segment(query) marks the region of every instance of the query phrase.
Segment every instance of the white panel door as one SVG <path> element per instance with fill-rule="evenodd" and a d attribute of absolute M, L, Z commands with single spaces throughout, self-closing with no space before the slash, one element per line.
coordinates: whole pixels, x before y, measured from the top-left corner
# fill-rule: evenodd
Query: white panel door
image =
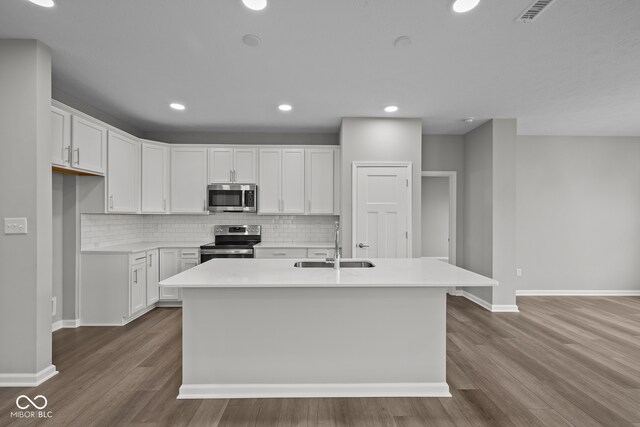
<path fill-rule="evenodd" d="M 71 143 L 71 114 L 58 108 L 51 106 L 51 113 L 52 135 L 52 164 L 59 166 L 66 167 L 70 167 Z"/>
<path fill-rule="evenodd" d="M 130 300 L 130 310 L 129 314 L 131 315 L 140 310 L 146 307 L 146 266 L 144 262 L 132 265 L 131 277 Z"/>
<path fill-rule="evenodd" d="M 406 258 L 408 254 L 408 221 L 410 189 L 408 185 L 408 169 L 404 167 L 357 167 L 356 210 L 353 214 L 355 219 L 355 230 L 354 253 L 356 257 L 391 258 Z"/>
<path fill-rule="evenodd" d="M 107 176 L 108 198 L 108 212 L 127 213 L 137 213 L 139 210 L 139 189 L 140 185 L 139 164 L 140 143 L 139 142 L 116 133 L 109 131 L 108 148 L 108 171 Z"/>
<path fill-rule="evenodd" d="M 72 167 L 92 172 L 104 174 L 106 169 L 107 137 L 107 132 L 106 128 L 81 117 L 72 115 L 72 144 L 73 148 L 72 159 Z"/>
<path fill-rule="evenodd" d="M 257 183 L 257 149 L 241 148 L 236 148 L 234 151 L 233 181 L 239 183 Z"/>
<path fill-rule="evenodd" d="M 296 214 L 305 213 L 305 154 L 304 149 L 282 149 L 282 197 L 282 212 L 287 213 Z"/>
<path fill-rule="evenodd" d="M 159 250 L 147 251 L 146 281 L 146 302 L 147 306 L 157 302 L 159 298 Z"/>
<path fill-rule="evenodd" d="M 334 158 L 335 150 L 331 149 L 306 149 L 306 164 L 305 168 L 306 180 L 307 213 L 314 214 L 334 214 L 334 181 L 335 177 L 334 164 Z"/>
<path fill-rule="evenodd" d="M 180 268 L 180 250 L 176 249 L 162 249 L 160 252 L 160 281 L 164 280 L 178 273 Z M 160 289 L 160 300 L 180 300 L 181 297 L 180 288 L 170 288 L 164 287 Z"/>
<path fill-rule="evenodd" d="M 142 143 L 142 150 L 142 213 L 164 213 L 168 212 L 168 206 L 167 201 L 169 193 L 169 159 L 170 153 L 168 147 L 145 143 Z"/>
<path fill-rule="evenodd" d="M 207 186 L 207 148 L 181 148 L 173 147 L 171 150 L 171 211 L 174 213 L 204 213 L 208 211 L 206 200 Z"/>
<path fill-rule="evenodd" d="M 233 165 L 233 149 L 229 148 L 209 148 L 208 152 L 209 160 L 209 174 L 208 172 L 209 183 L 230 183 L 233 179 L 232 173 Z"/>
<path fill-rule="evenodd" d="M 259 199 L 258 207 L 259 213 L 279 213 L 281 210 L 281 195 L 280 191 L 281 179 L 281 160 L 282 150 L 278 149 L 260 149 L 259 183 L 259 187 L 258 191 Z"/>

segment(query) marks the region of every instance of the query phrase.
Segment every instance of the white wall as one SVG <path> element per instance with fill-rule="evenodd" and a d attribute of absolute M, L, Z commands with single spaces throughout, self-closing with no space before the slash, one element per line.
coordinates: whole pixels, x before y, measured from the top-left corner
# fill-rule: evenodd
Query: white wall
<path fill-rule="evenodd" d="M 0 211 L 0 218 L 13 217 L 27 217 L 28 235 L 0 235 L 0 344 L 0 384 L 4 381 L 3 374 L 16 374 L 27 380 L 35 381 L 35 374 L 47 368 L 52 369 L 51 330 L 52 254 L 52 219 L 51 128 L 50 114 L 51 96 L 51 56 L 49 48 L 34 40 L 0 40 L 0 134 L 2 153 L 0 157 Z"/>
<path fill-rule="evenodd" d="M 517 290 L 590 291 L 640 290 L 640 138 L 606 137 L 571 137 L 519 136 L 517 159 L 517 265 L 523 269 L 523 276 L 517 279 Z"/>
<path fill-rule="evenodd" d="M 144 132 L 144 138 L 150 140 L 171 143 L 194 144 L 243 144 L 258 145 L 265 144 L 288 145 L 339 145 L 339 138 L 337 133 L 285 132 Z"/>
<path fill-rule="evenodd" d="M 457 207 L 456 230 L 456 257 L 457 265 L 462 266 L 464 263 L 464 244 L 463 240 L 464 234 L 464 220 L 463 216 L 464 210 L 464 136 L 456 135 L 423 135 L 422 150 L 422 171 L 453 171 L 457 172 Z"/>
<path fill-rule="evenodd" d="M 493 271 L 493 121 L 490 121 L 465 135 L 464 140 L 464 198 L 463 219 L 464 223 L 463 258 L 462 267 L 485 276 L 492 277 Z M 491 287 L 485 288 L 469 288 L 464 289 L 491 304 L 493 299 Z"/>
<path fill-rule="evenodd" d="M 441 257 L 448 258 L 449 254 L 449 216 L 450 212 L 449 189 L 449 177 L 422 177 L 422 251 L 421 253 L 423 257 Z"/>
<path fill-rule="evenodd" d="M 63 242 L 63 175 L 53 172 L 52 177 L 53 190 L 52 195 L 52 208 L 53 212 L 52 231 L 52 239 L 53 243 L 52 256 L 52 267 L 53 271 L 52 278 L 52 297 L 56 297 L 57 301 L 57 306 L 56 313 L 52 319 L 54 323 L 62 319 L 63 289 L 63 255 L 64 251 Z"/>
<path fill-rule="evenodd" d="M 340 136 L 342 171 L 341 169 L 341 223 L 343 256 L 348 257 L 352 256 L 352 243 L 351 239 L 352 227 L 352 162 L 357 161 L 411 161 L 413 166 L 412 211 L 412 255 L 419 258 L 421 254 L 421 199 L 422 141 L 422 123 L 420 119 L 353 118 L 344 118 L 342 122 Z"/>

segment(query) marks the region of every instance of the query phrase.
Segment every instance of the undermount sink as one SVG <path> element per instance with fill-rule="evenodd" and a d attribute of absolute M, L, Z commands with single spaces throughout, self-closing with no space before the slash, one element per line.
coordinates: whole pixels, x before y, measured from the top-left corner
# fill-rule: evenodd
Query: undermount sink
<path fill-rule="evenodd" d="M 299 261 L 294 263 L 294 267 L 301 268 L 333 268 L 333 263 L 329 262 L 319 261 Z M 340 268 L 371 268 L 376 266 L 372 262 L 368 261 L 340 261 Z"/>

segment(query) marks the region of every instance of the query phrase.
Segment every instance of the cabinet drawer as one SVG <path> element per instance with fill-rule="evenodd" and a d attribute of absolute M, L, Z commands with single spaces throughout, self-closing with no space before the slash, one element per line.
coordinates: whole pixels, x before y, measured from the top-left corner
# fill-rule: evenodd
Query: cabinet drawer
<path fill-rule="evenodd" d="M 307 250 L 303 248 L 291 248 L 273 249 L 269 249 L 255 248 L 255 258 L 273 258 L 275 259 L 280 258 L 286 259 L 287 258 L 306 258 L 307 254 Z"/>
<path fill-rule="evenodd" d="M 334 256 L 334 249 L 318 248 L 311 248 L 307 250 L 307 258 L 316 258 L 320 259 L 333 258 Z"/>
<path fill-rule="evenodd" d="M 199 258 L 199 250 L 197 249 L 182 249 L 180 252 L 180 257 L 183 259 L 195 259 Z"/>
<path fill-rule="evenodd" d="M 135 253 L 131 254 L 131 264 L 145 263 L 147 255 L 146 252 L 137 252 L 139 253 Z"/>

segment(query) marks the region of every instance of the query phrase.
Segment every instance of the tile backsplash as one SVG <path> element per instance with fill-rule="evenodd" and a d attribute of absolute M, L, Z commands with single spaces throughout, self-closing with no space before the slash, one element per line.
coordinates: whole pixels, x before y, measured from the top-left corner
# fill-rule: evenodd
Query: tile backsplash
<path fill-rule="evenodd" d="M 266 242 L 332 242 L 334 237 L 334 223 L 339 216 L 293 216 L 275 215 L 269 216 L 239 213 L 223 213 L 205 216 L 195 215 L 127 215 L 81 214 L 81 248 L 86 249 L 149 241 L 193 241 L 206 243 L 213 240 L 213 226 L 220 224 L 254 224 L 262 226 L 262 240 Z"/>

